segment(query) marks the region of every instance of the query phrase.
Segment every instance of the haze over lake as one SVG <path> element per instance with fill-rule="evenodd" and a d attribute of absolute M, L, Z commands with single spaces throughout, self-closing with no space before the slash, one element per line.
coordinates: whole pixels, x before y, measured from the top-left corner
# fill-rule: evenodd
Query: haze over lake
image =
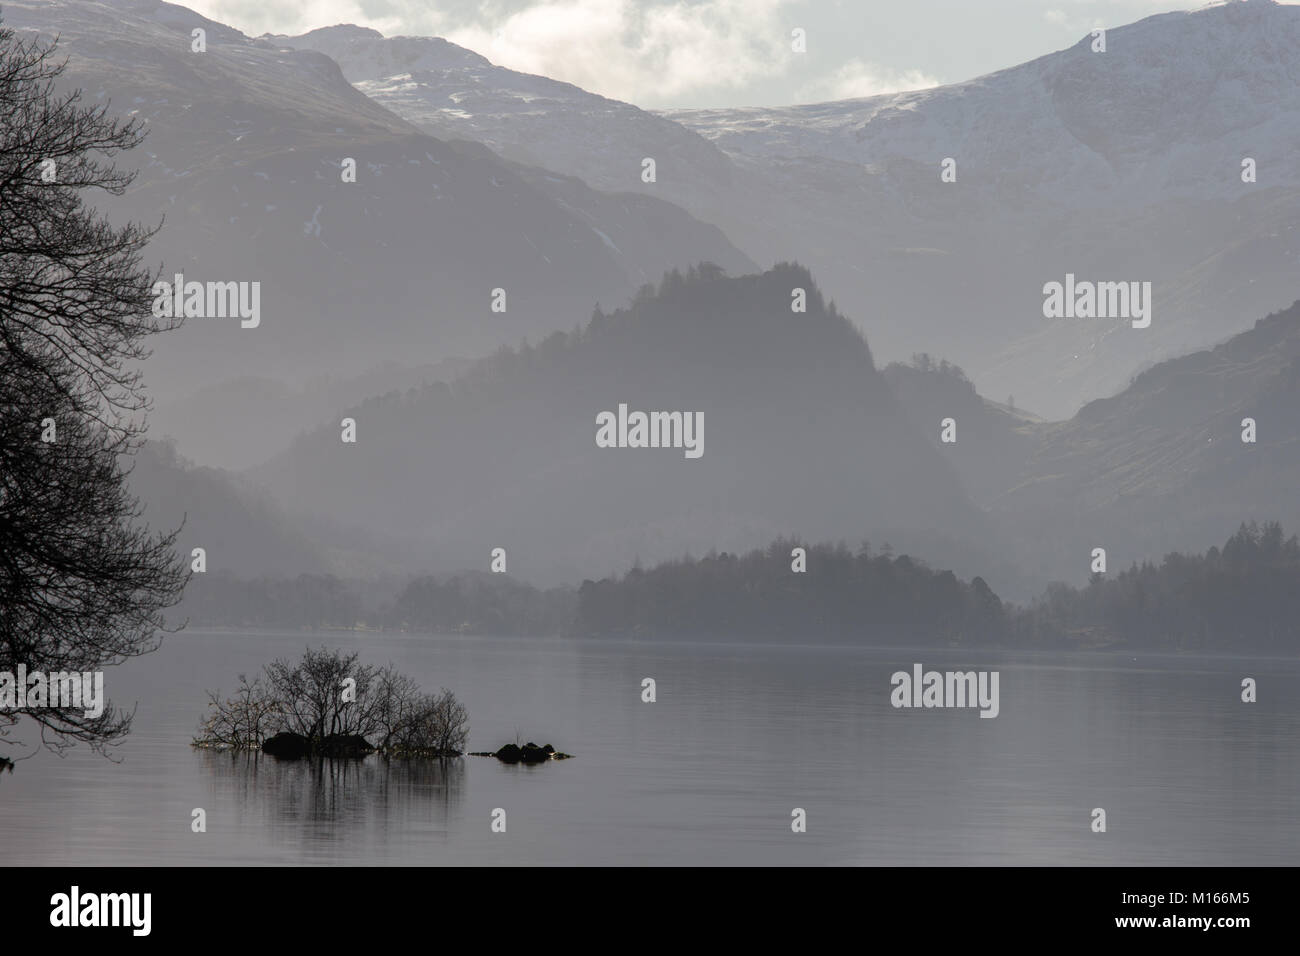
<path fill-rule="evenodd" d="M 185 632 L 168 638 L 160 651 L 106 672 L 107 693 L 119 705 L 139 702 L 134 730 L 112 763 L 78 747 L 61 759 L 43 752 L 0 779 L 0 821 L 9 860 L 48 864 L 652 864 L 860 864 L 1295 865 L 1300 859 L 1295 797 L 1300 783 L 1300 660 L 1116 653 L 1067 654 L 397 635 Z M 288 762 L 197 751 L 189 747 L 210 688 L 231 692 L 241 671 L 251 675 L 276 656 L 297 659 L 308 644 L 359 650 L 365 664 L 393 663 L 426 688 L 449 687 L 470 709 L 470 750 L 493 750 L 519 737 L 575 754 L 574 760 L 529 767 L 469 756 L 449 763 L 385 761 Z M 937 669 L 995 669 L 1001 673 L 999 717 L 980 720 L 977 710 L 901 710 L 890 706 L 890 675 L 918 663 Z M 1239 682 L 1248 675 L 1259 681 L 1259 703 L 1242 704 Z M 1090 813 L 1097 806 L 1107 811 L 1107 833 L 1091 833 Z M 807 833 L 791 832 L 791 810 L 807 810 Z M 191 811 L 206 809 L 207 833 L 191 833 Z M 655 678 L 658 700 L 641 702 L 642 678 Z M 507 833 L 490 831 L 495 808 L 507 810 Z"/>

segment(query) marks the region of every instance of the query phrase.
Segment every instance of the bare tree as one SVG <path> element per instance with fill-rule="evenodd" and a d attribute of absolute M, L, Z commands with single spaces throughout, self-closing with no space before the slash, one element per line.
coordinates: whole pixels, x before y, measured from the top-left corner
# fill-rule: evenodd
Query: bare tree
<path fill-rule="evenodd" d="M 308 649 L 300 663 L 293 664 L 281 658 L 266 667 L 266 677 L 271 694 L 280 704 L 284 716 L 280 730 L 302 735 L 317 744 L 332 735 L 352 735 L 365 736 L 375 733 L 380 705 L 371 691 L 376 679 L 376 669 L 358 664 L 358 655 Z"/>
<path fill-rule="evenodd" d="M 440 754 L 464 751 L 468 734 L 468 711 L 452 692 L 443 688 L 438 696 L 431 699 L 432 711 L 432 733 L 433 749 Z"/>
<path fill-rule="evenodd" d="M 444 689 L 437 695 L 421 695 L 411 701 L 411 716 L 402 726 L 387 749 L 388 753 L 401 757 L 446 757 L 459 755 L 464 749 L 468 732 L 468 715 L 465 708 L 450 691 Z"/>
<path fill-rule="evenodd" d="M 109 158 L 142 142 L 139 124 L 109 119 L 107 106 L 82 106 L 80 92 L 55 91 L 64 64 L 53 60 L 53 47 L 38 40 L 22 41 L 0 24 L 0 670 L 95 671 L 157 648 L 163 610 L 178 601 L 187 574 L 174 549 L 175 534 L 157 535 L 139 525 L 140 506 L 126 488 L 127 462 L 142 440 L 148 403 L 138 365 L 148 354 L 143 339 L 167 328 L 151 315 L 153 275 L 139 266 L 140 253 L 154 231 L 132 224 L 118 229 L 83 204 L 87 190 L 121 195 L 135 175 L 116 171 Z M 39 725 L 42 742 L 58 750 L 80 740 L 101 751 L 128 731 L 131 715 L 109 708 L 94 719 L 73 708 L 0 709 L 0 739 L 24 716 Z"/>
<path fill-rule="evenodd" d="M 376 749 L 384 753 L 400 751 L 409 745 L 411 729 L 418 719 L 421 709 L 421 693 L 415 681 L 389 666 L 379 673 L 376 683 L 376 695 L 379 702 Z"/>
<path fill-rule="evenodd" d="M 281 723 L 281 707 L 259 676 L 250 682 L 242 673 L 239 677 L 239 687 L 234 696 L 224 700 L 215 692 L 209 690 L 210 715 L 204 720 L 194 741 L 195 746 L 237 750 L 258 749 L 262 743 Z"/>
<path fill-rule="evenodd" d="M 449 757 L 463 752 L 468 732 L 467 708 L 446 688 L 436 695 L 423 694 L 416 682 L 391 666 L 378 669 L 359 664 L 357 654 L 310 648 L 296 665 L 280 658 L 265 667 L 264 677 L 250 682 L 240 674 L 240 687 L 232 697 L 222 699 L 217 692 L 208 692 L 210 710 L 193 742 L 196 747 L 255 751 L 271 735 L 283 732 L 305 737 L 307 749 L 315 753 L 329 752 L 330 736 L 363 737 L 377 752 L 398 757 Z"/>

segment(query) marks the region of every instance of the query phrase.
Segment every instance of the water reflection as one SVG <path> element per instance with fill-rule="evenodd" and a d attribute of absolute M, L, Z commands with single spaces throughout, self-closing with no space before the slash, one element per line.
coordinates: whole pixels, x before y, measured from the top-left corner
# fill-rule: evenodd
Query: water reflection
<path fill-rule="evenodd" d="M 1300 858 L 1300 661 L 1177 656 L 925 651 L 926 666 L 1001 670 L 1002 711 L 994 721 L 968 712 L 898 711 L 889 704 L 890 674 L 917 659 L 910 651 L 827 648 L 376 636 L 366 650 L 377 660 L 391 660 L 425 686 L 454 686 L 474 716 L 471 749 L 490 749 L 524 735 L 578 755 L 559 764 L 505 765 L 490 757 L 450 762 L 352 761 L 280 762 L 270 757 L 194 751 L 189 743 L 204 679 L 300 652 L 298 634 L 184 635 L 118 674 L 117 698 L 141 701 L 138 722 L 118 764 L 81 749 L 22 762 L 0 782 L 0 835 L 7 856 L 58 865 L 754 865 L 791 864 L 982 865 L 1294 865 Z M 1240 701 L 1241 678 L 1264 675 L 1263 694 L 1249 706 Z M 796 805 L 809 810 L 809 832 L 791 839 L 788 815 Z M 1092 834 L 1090 810 L 1106 808 L 1111 834 Z M 641 679 L 657 678 L 660 704 L 641 703 Z M 490 829 L 496 807 L 509 811 L 509 838 Z M 206 809 L 207 833 L 191 832 L 191 810 Z"/>
<path fill-rule="evenodd" d="M 295 828 L 319 840 L 323 831 L 335 833 L 341 840 L 346 833 L 370 830 L 393 831 L 410 827 L 445 831 L 464 800 L 465 760 L 396 760 L 375 755 L 353 760 L 319 759 L 284 760 L 260 754 L 237 754 L 197 750 L 196 756 L 208 775 L 221 802 L 235 805 L 241 815 L 253 815 L 274 829 Z"/>

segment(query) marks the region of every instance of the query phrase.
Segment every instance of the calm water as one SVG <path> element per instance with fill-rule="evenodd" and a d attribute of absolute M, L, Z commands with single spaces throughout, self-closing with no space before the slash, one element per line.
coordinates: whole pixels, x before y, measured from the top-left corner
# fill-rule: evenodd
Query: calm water
<path fill-rule="evenodd" d="M 119 704 L 139 701 L 134 731 L 113 764 L 79 747 L 61 759 L 44 752 L 0 778 L 0 839 L 9 862 L 73 864 L 1230 864 L 1300 864 L 1300 661 L 1140 655 L 985 654 L 721 645 L 358 635 L 188 633 L 170 637 L 159 652 L 106 673 L 107 693 Z M 520 736 L 575 754 L 577 759 L 529 768 L 469 757 L 447 765 L 386 763 L 378 757 L 323 767 L 197 752 L 188 747 L 209 687 L 226 691 L 275 656 L 299 656 L 307 643 L 358 648 L 367 663 L 395 663 L 428 689 L 451 687 L 470 708 L 472 750 L 492 750 Z M 1000 669 L 1001 716 L 980 720 L 975 710 L 894 710 L 889 703 L 889 676 L 917 661 L 939 669 Z M 1260 703 L 1239 703 L 1241 677 L 1258 679 Z M 1091 808 L 1107 809 L 1108 833 L 1089 832 Z M 640 681 L 656 678 L 658 702 L 641 703 Z M 807 833 L 790 832 L 793 807 L 807 809 Z M 207 810 L 207 833 L 190 832 L 191 809 Z M 507 833 L 490 831 L 497 807 L 507 810 Z"/>

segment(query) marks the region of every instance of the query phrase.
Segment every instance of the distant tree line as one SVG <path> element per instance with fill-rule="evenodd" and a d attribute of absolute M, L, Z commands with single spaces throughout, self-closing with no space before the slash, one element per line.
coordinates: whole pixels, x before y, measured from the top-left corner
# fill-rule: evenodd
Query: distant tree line
<path fill-rule="evenodd" d="M 250 627 L 298 629 L 352 628 L 368 619 L 362 583 L 326 574 L 301 574 L 295 577 L 272 577 L 241 579 L 225 570 L 193 576 L 178 613 L 192 625 L 230 627 Z"/>
<path fill-rule="evenodd" d="M 961 367 L 942 358 L 937 361 L 928 353 L 922 352 L 911 355 L 910 367 L 918 371 L 929 374 L 936 374 L 944 378 L 949 378 L 958 383 L 969 387 L 969 391 L 974 392 L 974 387 Z"/>
<path fill-rule="evenodd" d="M 1020 612 L 1027 633 L 1069 639 L 1093 638 L 1125 644 L 1185 649 L 1249 649 L 1260 652 L 1294 653 L 1300 649 L 1300 544 L 1295 535 L 1286 538 L 1279 522 L 1243 524 L 1221 549 L 1215 546 L 1203 555 L 1167 554 L 1159 565 L 1147 561 L 1111 577 L 1096 574 L 1082 590 L 1054 583 L 1031 607 Z"/>
<path fill-rule="evenodd" d="M 873 554 L 868 544 L 853 553 L 844 545 L 802 545 L 792 540 L 779 540 L 767 548 L 742 555 L 723 553 L 668 562 L 646 570 L 634 569 L 622 577 L 582 583 L 573 631 L 581 635 L 699 638 L 742 636 L 757 640 L 899 644 L 993 644 L 1005 639 L 1010 621 L 1006 607 L 981 578 L 962 583 L 951 571 L 936 571 L 905 555 Z M 795 548 L 804 548 L 807 570 L 793 571 Z"/>
<path fill-rule="evenodd" d="M 1285 653 L 1300 647 L 1300 543 L 1274 522 L 1244 524 L 1223 546 L 1199 555 L 1169 554 L 1159 563 L 1137 564 L 1111 577 L 1096 575 L 1082 589 L 1055 583 L 1028 607 L 1004 603 L 980 576 L 967 581 L 890 550 L 781 540 L 748 554 L 712 553 L 700 558 L 687 557 L 569 588 L 539 589 L 501 575 L 479 573 L 411 578 L 387 600 L 371 602 L 367 583 L 317 575 L 245 581 L 222 575 L 195 576 L 184 607 L 193 624 L 242 627 L 351 628 L 359 625 L 398 631 L 497 635 L 717 639 L 880 645 L 1019 646 L 1070 647 L 1119 645 L 1177 649 L 1246 647 L 1256 651 Z M 803 548 L 806 571 L 794 571 L 796 548 Z"/>
<path fill-rule="evenodd" d="M 240 578 L 221 570 L 193 577 L 179 612 L 194 626 L 323 630 L 366 628 L 412 632 L 550 636 L 566 632 L 574 612 L 574 591 L 570 587 L 541 590 L 503 575 L 474 572 L 438 577 L 430 575 L 411 577 L 395 589 L 391 584 L 347 579 L 328 574 L 302 574 L 295 577 Z"/>

